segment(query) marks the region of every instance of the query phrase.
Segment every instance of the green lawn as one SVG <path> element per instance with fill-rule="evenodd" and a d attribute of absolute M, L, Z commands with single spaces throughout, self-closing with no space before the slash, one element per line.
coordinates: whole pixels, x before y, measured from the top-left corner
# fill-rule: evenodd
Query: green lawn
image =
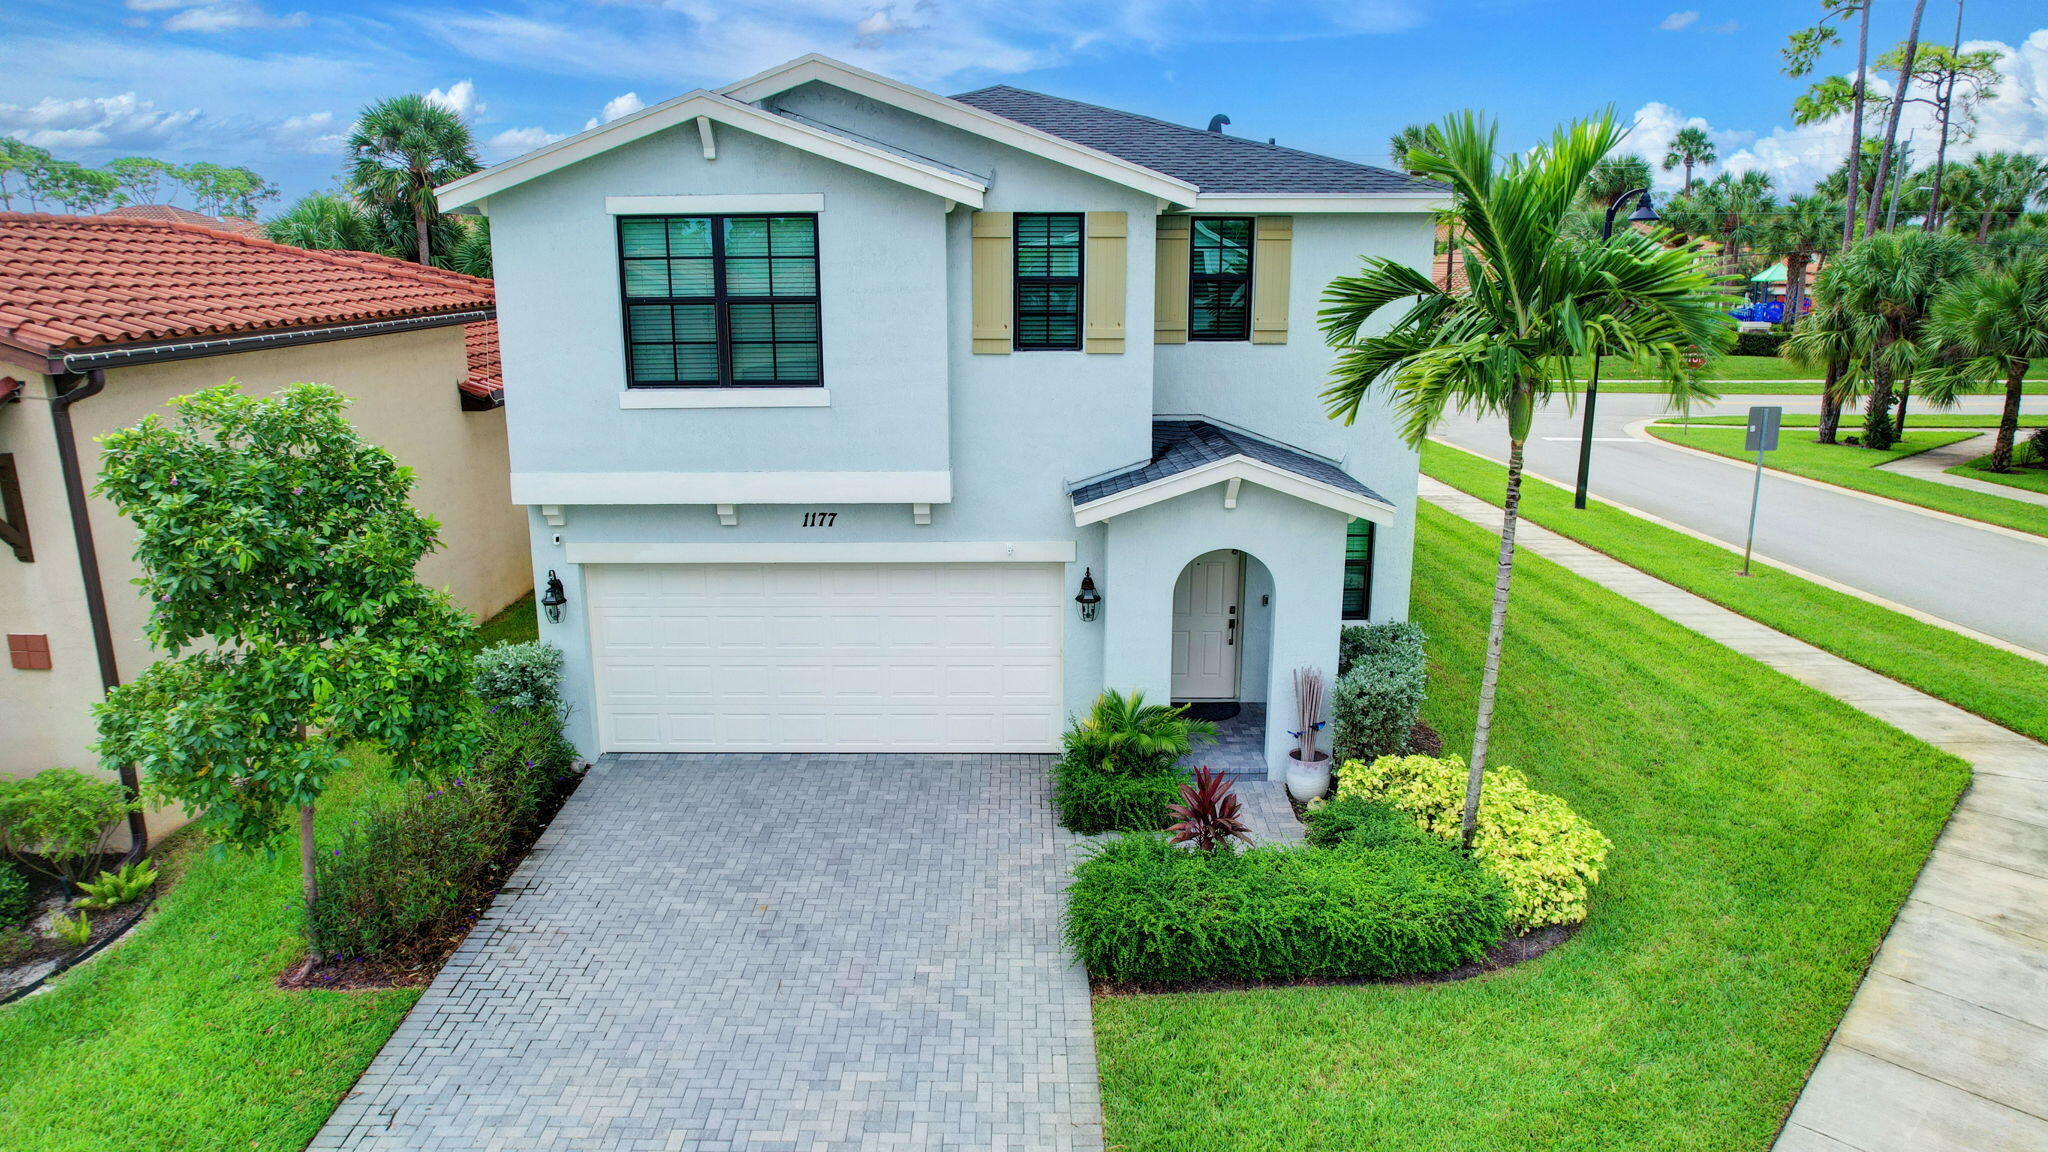
<path fill-rule="evenodd" d="M 1916 505 L 2029 533 L 2048 535 L 2048 508 L 1876 468 L 1879 464 L 1968 438 L 1973 433 L 1914 430 L 1910 420 L 1908 436 L 1894 448 L 1880 451 L 1849 444 L 1823 445 L 1803 436 L 1781 437 L 1779 450 L 1765 454 L 1765 467 Z M 1652 427 L 1649 434 L 1666 441 L 1746 461 L 1755 459 L 1742 450 L 1743 430 L 1718 427 Z"/>
<path fill-rule="evenodd" d="M 491 646 L 499 643 L 531 641 L 537 637 L 537 618 L 534 594 L 531 591 L 495 616 L 478 625 L 477 638 L 480 646 Z"/>
<path fill-rule="evenodd" d="M 1739 558 L 1727 550 L 1629 514 L 1595 498 L 1585 510 L 1573 510 L 1569 491 L 1533 480 L 1524 484 L 1521 511 L 1527 519 L 1801 640 L 2036 739 L 2048 741 L 2048 666 L 1758 563 L 1749 577 L 1740 575 Z M 1506 471 L 1501 466 L 1443 444 L 1429 441 L 1422 449 L 1423 468 L 1430 476 L 1498 505 L 1503 495 Z"/>
<path fill-rule="evenodd" d="M 1968 776 L 1965 765 L 1526 553 L 1519 565 L 1494 734 L 1495 755 L 1566 798 L 1616 843 L 1585 930 L 1539 961 L 1488 978 L 1441 986 L 1357 986 L 1097 999 L 1095 1017 L 1110 1145 L 1135 1152 L 1233 1150 L 1723 1150 L 1767 1148 Z M 1429 632 L 1432 678 L 1427 714 L 1453 749 L 1468 745 L 1491 581 L 1493 537 L 1425 504 L 1418 519 L 1414 616 Z"/>
<path fill-rule="evenodd" d="M 1990 453 L 1987 453 L 1961 465 L 1943 470 L 1948 474 L 1988 482 L 1997 483 L 2042 494 L 2048 494 L 2048 469 L 2037 467 L 2022 467 L 2002 473 L 1989 470 Z M 2015 445 L 2014 462 L 2033 459 L 2024 441 Z"/>
<path fill-rule="evenodd" d="M 1909 413 L 1908 431 L 1916 429 L 1995 429 L 1999 424 L 1999 416 L 1990 414 L 1949 413 L 1917 410 Z M 1746 414 L 1686 417 L 1672 416 L 1665 418 L 1667 423 L 1712 426 L 1744 426 L 1747 422 Z M 1783 428 L 1818 428 L 1817 413 L 1785 413 L 1780 420 Z M 2019 419 L 2020 428 L 2048 427 L 2048 414 L 2022 414 Z M 1847 434 L 1859 433 L 1861 419 L 1860 412 L 1846 415 L 1841 430 Z"/>
<path fill-rule="evenodd" d="M 340 993 L 278 990 L 276 975 L 303 956 L 296 852 L 282 851 L 272 860 L 208 852 L 203 830 L 191 826 L 159 849 L 167 890 L 147 920 L 114 948 L 60 978 L 49 990 L 0 1010 L 0 1148 L 25 1152 L 104 1152 L 108 1149 L 173 1149 L 194 1152 L 300 1149 L 313 1136 L 417 998 L 417 990 Z M 340 780 L 320 813 L 323 835 L 330 836 L 379 791 L 356 780 Z"/>
<path fill-rule="evenodd" d="M 1707 374 L 1709 388 L 1725 394 L 1759 393 L 1819 394 L 1822 372 L 1800 367 L 1778 356 L 1723 356 L 1711 366 Z M 1632 380 L 1654 380 L 1659 374 L 1651 364 L 1609 358 L 1601 361 L 1602 391 L 1625 392 L 1655 392 L 1663 390 L 1662 385 L 1654 383 L 1627 383 Z M 2048 359 L 2034 361 L 2024 388 L 2027 393 L 2048 394 Z M 1579 375 L 1582 380 L 1586 372 L 1581 368 Z"/>

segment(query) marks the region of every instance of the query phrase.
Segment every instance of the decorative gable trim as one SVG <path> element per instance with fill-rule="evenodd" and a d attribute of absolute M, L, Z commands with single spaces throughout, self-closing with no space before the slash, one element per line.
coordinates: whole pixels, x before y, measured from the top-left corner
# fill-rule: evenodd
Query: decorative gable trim
<path fill-rule="evenodd" d="M 440 187 L 435 194 L 443 212 L 482 203 L 490 196 L 645 137 L 700 119 L 714 121 L 893 181 L 947 200 L 981 208 L 987 183 L 840 134 L 828 132 L 711 91 L 697 90 L 623 117 Z"/>
<path fill-rule="evenodd" d="M 816 80 L 997 142 L 1175 204 L 1194 204 L 1197 185 L 925 90 L 813 53 L 724 87 L 718 92 L 737 101 L 759 101 Z"/>
<path fill-rule="evenodd" d="M 1107 496 L 1074 508 L 1075 526 L 1085 526 L 1219 484 L 1231 483 L 1230 495 L 1234 497 L 1237 485 L 1244 481 L 1376 523 L 1392 525 L 1397 510 L 1388 502 L 1345 490 L 1239 454 Z"/>

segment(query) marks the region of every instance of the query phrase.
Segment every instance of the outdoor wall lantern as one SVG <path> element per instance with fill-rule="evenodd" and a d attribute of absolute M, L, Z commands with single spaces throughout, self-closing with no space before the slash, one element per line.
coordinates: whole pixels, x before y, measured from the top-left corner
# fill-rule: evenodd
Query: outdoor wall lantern
<path fill-rule="evenodd" d="M 1092 568 L 1084 569 L 1084 576 L 1075 600 L 1080 607 L 1080 619 L 1086 622 L 1095 620 L 1098 607 L 1103 602 L 1103 597 L 1092 579 Z"/>
<path fill-rule="evenodd" d="M 543 595 L 540 601 L 550 622 L 559 623 L 562 619 L 563 608 L 567 601 L 563 585 L 554 570 L 549 570 Z"/>

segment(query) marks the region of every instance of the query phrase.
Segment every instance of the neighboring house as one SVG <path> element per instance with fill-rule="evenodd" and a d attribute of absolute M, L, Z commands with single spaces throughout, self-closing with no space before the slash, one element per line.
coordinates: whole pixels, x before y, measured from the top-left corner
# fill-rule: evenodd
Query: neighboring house
<path fill-rule="evenodd" d="M 238 217 L 216 217 L 170 204 L 131 204 L 114 208 L 99 214 L 100 216 L 192 224 L 237 234 L 263 238 L 264 232 L 263 225 L 254 219 Z"/>
<path fill-rule="evenodd" d="M 234 379 L 257 395 L 297 381 L 327 382 L 352 398 L 351 420 L 367 439 L 387 447 L 417 474 L 413 503 L 440 522 L 443 548 L 421 561 L 420 576 L 481 616 L 501 609 L 530 589 L 522 511 L 509 502 L 502 385 L 494 362 L 491 282 L 376 255 L 302 250 L 194 225 L 119 218 L 0 214 L 0 455 L 0 625 L 12 655 L 0 677 L 0 775 L 93 764 L 91 706 L 108 684 L 133 675 L 154 658 L 142 636 L 148 607 L 133 589 L 133 528 L 103 499 L 86 496 L 98 479 L 98 436 L 166 410 L 165 401 Z"/>
<path fill-rule="evenodd" d="M 585 751 L 1052 752 L 1065 721 L 1107 686 L 1178 700 L 1272 701 L 1268 748 L 1285 749 L 1296 667 L 1333 671 L 1341 622 L 1406 616 L 1418 463 L 1383 406 L 1369 406 L 1354 427 L 1329 421 L 1320 398 L 1332 359 L 1315 320 L 1325 284 L 1375 255 L 1428 271 L 1442 188 L 1392 172 L 1002 86 L 946 98 L 813 55 L 720 90 L 689 93 L 442 187 L 441 205 L 491 216 L 506 375 L 520 402 L 510 416 L 514 499 L 530 508 L 536 577 L 559 579 L 566 602 L 541 633 L 565 651 L 573 736 Z"/>

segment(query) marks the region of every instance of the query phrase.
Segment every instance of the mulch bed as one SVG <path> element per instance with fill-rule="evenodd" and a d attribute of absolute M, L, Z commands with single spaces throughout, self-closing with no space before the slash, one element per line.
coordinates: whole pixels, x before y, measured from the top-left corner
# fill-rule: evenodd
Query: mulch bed
<path fill-rule="evenodd" d="M 26 954 L 0 966 L 0 1004 L 28 994 L 45 981 L 98 952 L 142 919 L 153 899 L 149 895 L 141 899 L 116 908 L 86 913 L 93 928 L 88 943 L 78 947 L 41 935 Z M 30 881 L 30 899 L 36 911 L 27 926 L 40 934 L 52 913 L 69 911 L 60 881 L 23 868 L 22 875 Z"/>
<path fill-rule="evenodd" d="M 1485 976 L 1535 959 L 1572 938 L 1581 925 L 1542 928 L 1523 936 L 1509 938 L 1492 947 L 1485 959 L 1443 972 L 1391 977 L 1312 977 L 1290 980 L 1251 981 L 1215 980 L 1168 984 L 1120 983 L 1090 977 L 1091 991 L 1098 996 L 1150 995 L 1242 991 L 1257 989 L 1365 985 L 1427 985 L 1459 981 Z"/>
<path fill-rule="evenodd" d="M 309 958 L 286 968 L 276 981 L 278 987 L 293 990 L 361 991 L 425 987 L 464 941 L 476 923 L 584 778 L 587 768 L 572 775 L 556 796 L 544 803 L 532 825 L 515 837 L 504 855 L 487 869 L 488 881 L 465 895 L 459 907 L 436 929 L 409 946 L 380 957 L 330 957 L 314 965 Z"/>

